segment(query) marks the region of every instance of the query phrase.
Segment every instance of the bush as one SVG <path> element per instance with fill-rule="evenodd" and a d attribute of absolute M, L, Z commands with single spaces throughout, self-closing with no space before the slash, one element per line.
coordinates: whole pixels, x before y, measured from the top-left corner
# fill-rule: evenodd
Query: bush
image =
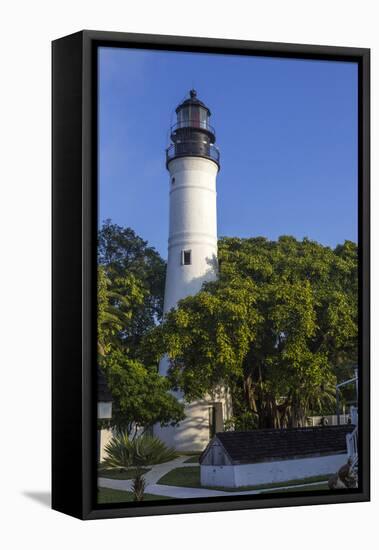
<path fill-rule="evenodd" d="M 143 501 L 146 484 L 146 482 L 141 469 L 137 469 L 137 471 L 134 480 L 133 478 L 132 488 L 132 492 L 134 496 L 134 501 L 140 502 Z"/>
<path fill-rule="evenodd" d="M 172 460 L 178 456 L 175 450 L 166 446 L 159 438 L 147 435 L 142 435 L 131 440 L 126 433 L 120 433 L 112 438 L 110 442 L 105 448 L 107 456 L 103 463 L 105 467 L 112 467 L 123 468 L 134 466 L 134 467 L 151 465 L 163 463 Z"/>

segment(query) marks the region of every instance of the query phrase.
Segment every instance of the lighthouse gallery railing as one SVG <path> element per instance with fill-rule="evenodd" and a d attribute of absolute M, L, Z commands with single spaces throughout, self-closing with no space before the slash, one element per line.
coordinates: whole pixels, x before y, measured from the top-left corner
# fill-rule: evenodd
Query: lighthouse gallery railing
<path fill-rule="evenodd" d="M 190 142 L 186 141 L 179 143 L 171 144 L 166 150 L 166 163 L 167 163 L 174 158 L 178 157 L 189 156 L 197 156 L 202 157 L 209 158 L 219 164 L 220 158 L 220 153 L 218 148 L 213 144 L 201 144 L 197 141 Z"/>
<path fill-rule="evenodd" d="M 202 129 L 207 131 L 215 136 L 215 131 L 214 126 L 210 125 L 208 121 L 197 119 L 192 119 L 190 120 L 185 120 L 179 121 L 171 127 L 171 133 L 175 133 L 179 129 L 187 128 L 191 129 Z"/>

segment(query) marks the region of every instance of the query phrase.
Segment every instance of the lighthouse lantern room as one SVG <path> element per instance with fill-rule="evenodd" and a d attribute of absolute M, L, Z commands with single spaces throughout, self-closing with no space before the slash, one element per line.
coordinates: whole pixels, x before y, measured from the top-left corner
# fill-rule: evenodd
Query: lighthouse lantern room
<path fill-rule="evenodd" d="M 167 168 L 170 161 L 174 158 L 189 156 L 197 156 L 213 160 L 219 168 L 219 162 L 220 156 L 218 148 L 214 145 L 216 138 L 214 128 L 210 125 L 209 120 L 211 113 L 208 107 L 201 101 L 197 97 L 197 92 L 194 90 L 190 90 L 190 97 L 178 106 L 176 110 L 177 120 L 176 124 L 171 129 L 171 137 L 172 143 L 167 149 Z"/>

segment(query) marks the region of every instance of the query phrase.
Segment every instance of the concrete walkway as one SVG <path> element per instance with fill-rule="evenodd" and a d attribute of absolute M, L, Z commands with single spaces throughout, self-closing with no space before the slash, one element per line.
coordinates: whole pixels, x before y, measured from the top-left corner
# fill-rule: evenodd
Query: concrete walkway
<path fill-rule="evenodd" d="M 192 467 L 197 465 L 194 463 L 184 463 L 190 457 L 184 456 L 169 462 L 152 466 L 150 471 L 143 475 L 146 481 L 145 493 L 149 494 L 174 498 L 192 498 L 224 496 L 251 495 L 293 488 L 293 489 L 320 484 L 320 482 L 316 482 L 308 484 L 283 486 L 275 488 L 245 491 L 224 491 L 208 489 L 161 485 L 156 484 L 160 478 L 175 468 Z M 131 491 L 132 485 L 132 480 L 121 480 L 99 477 L 98 482 L 99 486 L 118 490 Z"/>
<path fill-rule="evenodd" d="M 172 470 L 179 467 L 197 466 L 193 463 L 186 463 L 184 462 L 190 458 L 187 456 L 182 456 L 180 457 L 168 462 L 152 466 L 149 472 L 147 472 L 144 476 L 147 485 L 150 484 L 156 484 L 159 480 L 159 479 Z"/>
<path fill-rule="evenodd" d="M 145 492 L 150 493 L 150 487 L 155 487 L 159 479 L 172 470 L 181 467 L 179 468 L 197 465 L 185 462 L 190 456 L 182 456 L 165 463 L 146 467 L 151 469 L 144 475 L 146 486 Z M 98 482 L 99 486 L 128 491 L 130 491 L 132 486 L 132 480 L 121 480 L 99 477 Z M 155 495 L 160 493 L 151 493 Z"/>

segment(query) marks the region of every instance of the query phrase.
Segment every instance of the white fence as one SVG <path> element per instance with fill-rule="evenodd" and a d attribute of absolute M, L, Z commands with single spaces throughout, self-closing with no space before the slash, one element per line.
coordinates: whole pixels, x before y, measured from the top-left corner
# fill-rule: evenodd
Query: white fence
<path fill-rule="evenodd" d="M 337 415 L 327 415 L 325 416 L 316 416 L 308 417 L 307 422 L 307 426 L 322 426 L 325 420 L 327 425 L 338 425 L 338 419 Z M 340 414 L 340 424 L 343 425 L 347 424 L 352 420 L 350 414 Z"/>
<path fill-rule="evenodd" d="M 324 422 L 328 425 L 345 425 L 350 423 L 355 426 L 358 425 L 358 408 L 351 405 L 349 414 L 340 414 L 338 423 L 338 416 L 336 415 L 316 416 L 308 417 L 307 422 L 307 426 L 321 426 Z"/>
<path fill-rule="evenodd" d="M 353 467 L 357 465 L 358 459 L 358 427 L 356 427 L 351 434 L 346 434 L 346 438 L 348 457 L 349 458 L 351 462 Z"/>

